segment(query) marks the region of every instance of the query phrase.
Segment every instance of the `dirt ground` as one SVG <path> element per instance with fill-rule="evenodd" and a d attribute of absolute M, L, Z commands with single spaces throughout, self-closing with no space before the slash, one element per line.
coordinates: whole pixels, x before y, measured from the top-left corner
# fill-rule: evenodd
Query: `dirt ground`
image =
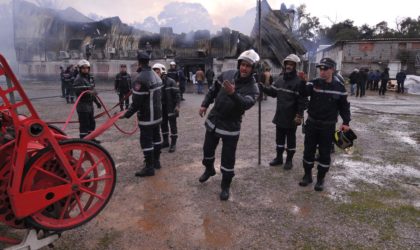
<path fill-rule="evenodd" d="M 201 163 L 204 134 L 204 118 L 198 117 L 198 109 L 204 95 L 186 94 L 178 121 L 179 139 L 176 153 L 169 153 L 165 149 L 161 157 L 162 167 L 154 177 L 138 178 L 133 175 L 142 165 L 143 157 L 139 145 L 138 133 L 131 136 L 122 135 L 114 127 L 98 138 L 113 157 L 117 168 L 118 176 L 116 188 L 109 204 L 97 217 L 82 227 L 63 233 L 61 238 L 54 244 L 56 249 L 420 249 L 420 128 L 420 97 L 387 92 L 386 97 L 380 97 L 375 93 L 368 91 L 368 96 L 361 99 L 350 97 L 352 116 L 351 126 L 359 137 L 350 155 L 338 149 L 333 156 L 333 166 L 327 175 L 325 192 L 315 192 L 312 185 L 304 188 L 297 185 L 304 173 L 301 162 L 303 149 L 303 136 L 299 127 L 297 134 L 297 149 L 292 170 L 286 171 L 279 167 L 269 167 L 268 163 L 275 155 L 275 128 L 271 121 L 275 111 L 276 101 L 272 98 L 262 103 L 262 164 L 258 165 L 257 157 L 258 143 L 258 104 L 247 112 L 243 119 L 241 135 L 237 151 L 236 174 L 232 184 L 231 197 L 228 202 L 221 202 L 219 198 L 221 175 L 217 167 L 217 174 L 204 184 L 197 182 L 203 170 Z M 71 107 L 62 99 L 62 98 L 37 99 L 32 102 L 43 119 L 47 121 L 66 119 Z M 29 97 L 53 96 L 58 93 L 58 85 L 41 83 L 24 85 Z M 98 92 L 109 106 L 116 104 L 117 98 L 109 86 L 98 86 Z M 118 121 L 121 126 L 129 130 L 135 126 L 135 115 L 129 120 Z M 65 132 L 77 138 L 78 125 L 72 125 Z M 6 229 L 0 225 L 0 232 L 6 234 L 21 234 L 17 231 Z M 215 166 L 220 166 L 220 149 L 219 145 Z"/>

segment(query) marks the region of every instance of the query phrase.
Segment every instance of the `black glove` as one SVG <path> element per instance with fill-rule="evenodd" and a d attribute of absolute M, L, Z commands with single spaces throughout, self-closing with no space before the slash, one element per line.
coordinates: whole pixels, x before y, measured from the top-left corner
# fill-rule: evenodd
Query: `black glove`
<path fill-rule="evenodd" d="M 99 103 L 101 102 L 97 102 L 96 104 L 98 109 L 101 109 L 102 107 L 103 106 Z"/>

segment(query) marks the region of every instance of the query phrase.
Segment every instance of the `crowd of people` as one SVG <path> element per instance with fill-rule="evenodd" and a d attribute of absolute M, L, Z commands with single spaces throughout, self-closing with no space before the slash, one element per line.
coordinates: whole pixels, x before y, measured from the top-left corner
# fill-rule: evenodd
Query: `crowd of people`
<path fill-rule="evenodd" d="M 216 158 L 215 153 L 220 140 L 222 141 L 221 160 L 220 170 L 222 175 L 220 200 L 229 200 L 230 188 L 235 172 L 236 151 L 241 129 L 241 125 L 243 114 L 259 100 L 271 97 L 278 99 L 273 122 L 276 126 L 275 157 L 268 165 L 275 167 L 283 165 L 285 171 L 293 168 L 293 160 L 296 150 L 296 133 L 298 126 L 304 126 L 305 135 L 302 164 L 304 169 L 304 175 L 299 183 L 300 186 L 308 186 L 312 181 L 312 170 L 317 163 L 318 172 L 314 189 L 321 192 L 324 188 L 324 180 L 331 163 L 331 153 L 338 115 L 342 117 L 341 131 L 350 131 L 350 105 L 347 99 L 347 92 L 342 79 L 336 73 L 336 62 L 329 58 L 323 58 L 317 65 L 320 77 L 308 81 L 298 69 L 300 65 L 300 58 L 292 53 L 282 61 L 283 70 L 275 82 L 269 68 L 256 76 L 257 67 L 260 57 L 252 48 L 241 53 L 237 60 L 237 69 L 225 71 L 215 78 L 214 72 L 209 70 L 205 73 L 199 67 L 195 75 L 198 83 L 197 93 L 204 93 L 202 86 L 207 79 L 209 88 L 199 109 L 198 113 L 202 118 L 207 114 L 207 110 L 213 105 L 204 122 L 205 134 L 202 163 L 205 171 L 198 179 L 201 184 L 216 174 L 214 163 Z M 180 110 L 180 105 L 185 89 L 185 78 L 176 67 L 175 62 L 171 62 L 169 70 L 160 62 L 150 66 L 150 56 L 144 52 L 139 52 L 137 57 L 138 67 L 136 76 L 132 79 L 125 64 L 120 64 L 120 72 L 116 75 L 114 88 L 118 95 L 120 110 L 124 112 L 120 119 L 131 118 L 136 112 L 140 131 L 140 144 L 144 157 L 144 165 L 135 175 L 139 177 L 154 176 L 156 170 L 161 168 L 160 156 L 162 148 L 169 148 L 170 153 L 175 152 L 178 137 L 177 120 Z M 95 129 L 93 103 L 102 108 L 96 96 L 94 79 L 90 72 L 90 63 L 86 60 L 80 60 L 77 71 L 70 65 L 62 74 L 63 94 L 68 102 L 73 103 L 75 97 L 85 93 L 77 105 L 80 127 L 80 137 L 83 138 Z M 363 84 L 357 91 L 357 95 L 364 96 Z M 304 110 L 307 110 L 308 117 L 304 120 Z M 350 76 L 350 79 L 360 79 L 358 70 L 359 77 Z M 286 151 L 286 160 L 282 159 Z"/>
<path fill-rule="evenodd" d="M 387 89 L 390 82 L 389 68 L 387 66 L 381 73 L 380 70 L 370 70 L 367 68 L 355 68 L 349 76 L 350 88 L 351 92 L 351 96 L 361 97 L 365 96 L 367 90 L 378 91 L 379 95 L 385 95 Z M 396 76 L 397 84 L 397 93 L 404 93 L 404 85 L 406 74 L 402 69 Z"/>

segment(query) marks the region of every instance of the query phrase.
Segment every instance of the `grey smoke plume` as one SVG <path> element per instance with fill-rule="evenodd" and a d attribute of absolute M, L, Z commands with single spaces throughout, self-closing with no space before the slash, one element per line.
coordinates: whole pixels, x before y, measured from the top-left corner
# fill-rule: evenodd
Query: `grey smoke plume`
<path fill-rule="evenodd" d="M 250 9 L 242 16 L 238 16 L 231 19 L 230 18 L 229 24 L 229 28 L 236 30 L 246 35 L 250 35 L 251 32 L 255 21 L 256 15 L 256 9 L 255 7 Z"/>

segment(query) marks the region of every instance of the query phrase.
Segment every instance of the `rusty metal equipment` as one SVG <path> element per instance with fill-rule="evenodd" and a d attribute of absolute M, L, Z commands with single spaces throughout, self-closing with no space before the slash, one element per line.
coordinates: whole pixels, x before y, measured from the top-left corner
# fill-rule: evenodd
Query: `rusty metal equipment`
<path fill-rule="evenodd" d="M 94 136 L 106 130 L 119 117 L 115 117 L 99 128 L 87 139 L 72 139 L 59 129 L 44 122 L 38 115 L 23 89 L 4 57 L 0 53 L 0 81 L 6 79 L 6 83 L 0 84 L 0 222 L 10 227 L 20 229 L 27 229 L 28 233 L 23 242 L 12 249 L 28 246 L 32 249 L 36 249 L 50 243 L 57 238 L 60 232 L 75 228 L 87 222 L 99 214 L 111 198 L 116 182 L 116 171 L 113 159 L 105 148 L 89 140 Z M 0 241 L 9 244 L 15 244 L 21 241 L 0 236 Z"/>

